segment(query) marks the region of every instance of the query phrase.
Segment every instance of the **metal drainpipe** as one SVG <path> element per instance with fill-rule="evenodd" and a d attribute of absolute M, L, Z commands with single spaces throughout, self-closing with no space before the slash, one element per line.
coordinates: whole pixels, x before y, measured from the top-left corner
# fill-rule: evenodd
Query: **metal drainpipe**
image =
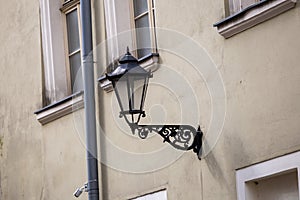
<path fill-rule="evenodd" d="M 92 43 L 92 37 L 91 14 L 91 4 L 90 0 L 80 0 L 81 19 L 82 29 L 82 59 L 83 63 L 82 65 L 84 89 L 84 97 L 85 119 L 86 145 L 87 153 L 87 171 L 88 181 L 87 185 L 88 199 L 91 200 L 99 200 L 98 172 L 97 149 L 96 123 L 95 110 L 94 72 L 93 66 Z"/>

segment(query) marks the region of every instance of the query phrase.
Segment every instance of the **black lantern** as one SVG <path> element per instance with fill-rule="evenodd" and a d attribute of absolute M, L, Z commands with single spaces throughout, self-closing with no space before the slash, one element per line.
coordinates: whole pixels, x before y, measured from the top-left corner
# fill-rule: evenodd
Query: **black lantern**
<path fill-rule="evenodd" d="M 140 125 L 139 122 L 141 117 L 145 117 L 145 112 L 143 109 L 149 80 L 152 76 L 151 72 L 147 71 L 138 64 L 138 60 L 130 54 L 128 47 L 127 52 L 119 61 L 120 64 L 113 72 L 106 74 L 106 78 L 111 81 L 120 107 L 120 117 L 124 117 L 131 129 L 133 134 L 137 133 L 140 138 L 145 139 L 150 132 L 155 132 L 164 138 L 163 142 L 167 142 L 177 149 L 184 150 L 193 150 L 198 156 L 199 160 L 201 155 L 202 139 L 203 134 L 199 126 L 197 130 L 193 127 L 189 125 Z M 99 81 L 103 79 L 103 77 L 99 79 Z"/>
<path fill-rule="evenodd" d="M 120 117 L 124 116 L 127 123 L 132 124 L 138 124 L 141 117 L 145 117 L 145 113 L 143 109 L 148 85 L 149 78 L 152 78 L 151 72 L 147 71 L 138 64 L 138 60 L 130 54 L 128 47 L 127 52 L 124 57 L 119 60 L 120 65 L 111 73 L 107 74 L 106 73 L 107 79 L 111 81 L 119 104 L 121 110 L 120 113 Z"/>

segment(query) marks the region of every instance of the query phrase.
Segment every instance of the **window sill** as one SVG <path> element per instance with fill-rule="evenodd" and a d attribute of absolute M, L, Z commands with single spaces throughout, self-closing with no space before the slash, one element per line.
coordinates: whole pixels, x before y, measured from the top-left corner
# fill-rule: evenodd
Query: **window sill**
<path fill-rule="evenodd" d="M 213 27 L 217 27 L 218 31 L 223 37 L 228 38 L 232 36 L 250 28 L 271 18 L 276 16 L 294 7 L 297 1 L 298 0 L 264 0 L 253 5 L 245 9 L 214 24 Z"/>
<path fill-rule="evenodd" d="M 69 114 L 84 107 L 83 98 L 83 92 L 81 91 L 67 97 L 59 101 L 45 107 L 39 110 L 34 112 L 35 115 L 36 113 L 37 120 L 43 125 L 53 121 Z"/>
<path fill-rule="evenodd" d="M 140 65 L 141 66 L 147 70 L 153 72 L 157 70 L 159 66 L 155 64 L 157 64 L 158 63 L 159 55 L 158 53 L 153 53 L 149 55 L 139 59 L 138 61 Z M 112 83 L 107 79 L 105 75 L 104 75 L 99 78 L 98 79 L 99 84 L 100 82 L 100 86 L 104 91 L 108 92 L 110 92 L 113 90 Z"/>

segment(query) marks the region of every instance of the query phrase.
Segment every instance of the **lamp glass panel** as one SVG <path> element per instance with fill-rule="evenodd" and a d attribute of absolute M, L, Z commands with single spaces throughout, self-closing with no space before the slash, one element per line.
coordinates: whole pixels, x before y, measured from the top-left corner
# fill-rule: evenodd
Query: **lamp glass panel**
<path fill-rule="evenodd" d="M 145 83 L 145 78 L 147 77 L 137 77 L 139 78 L 135 78 L 134 85 L 134 95 L 133 108 L 136 110 L 141 110 L 142 112 L 143 108 L 144 107 L 141 107 L 143 99 L 143 95 L 144 89 L 143 90 Z"/>
<path fill-rule="evenodd" d="M 129 111 L 129 98 L 130 98 L 128 94 L 127 83 L 127 78 L 124 76 L 117 81 L 116 80 L 115 87 L 116 93 L 121 110 L 122 111 Z"/>

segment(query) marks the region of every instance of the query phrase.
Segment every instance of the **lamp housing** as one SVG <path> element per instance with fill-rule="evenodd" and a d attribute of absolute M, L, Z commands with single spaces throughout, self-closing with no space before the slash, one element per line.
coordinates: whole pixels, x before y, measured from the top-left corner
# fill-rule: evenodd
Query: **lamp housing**
<path fill-rule="evenodd" d="M 137 59 L 131 55 L 127 47 L 127 52 L 119 61 L 120 65 L 116 69 L 110 73 L 106 74 L 107 79 L 112 82 L 113 87 L 120 107 L 120 117 L 124 116 L 127 123 L 132 124 L 138 124 L 141 118 L 141 117 L 145 117 L 144 104 L 146 96 L 149 79 L 152 77 L 152 74 L 140 66 Z"/>

